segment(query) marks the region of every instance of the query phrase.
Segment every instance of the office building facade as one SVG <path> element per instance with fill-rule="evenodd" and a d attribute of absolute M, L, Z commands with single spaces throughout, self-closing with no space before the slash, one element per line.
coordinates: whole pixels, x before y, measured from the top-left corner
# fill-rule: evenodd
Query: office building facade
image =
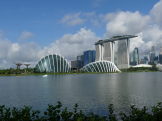
<path fill-rule="evenodd" d="M 159 59 L 159 63 L 162 64 L 162 48 L 160 48 Z"/>
<path fill-rule="evenodd" d="M 134 49 L 131 55 L 131 65 L 138 65 L 139 63 L 139 51 L 137 47 L 135 48 Z"/>
<path fill-rule="evenodd" d="M 84 56 L 84 65 L 86 65 L 90 63 L 95 61 L 96 53 L 96 51 L 94 50 L 88 50 L 83 52 L 85 53 L 83 54 Z"/>

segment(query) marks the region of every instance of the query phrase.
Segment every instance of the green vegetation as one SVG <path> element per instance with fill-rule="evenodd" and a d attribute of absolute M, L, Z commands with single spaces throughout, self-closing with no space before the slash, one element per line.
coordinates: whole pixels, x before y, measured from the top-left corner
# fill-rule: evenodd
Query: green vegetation
<path fill-rule="evenodd" d="M 33 68 L 16 69 L 15 69 L 12 68 L 8 69 L 0 70 L 0 76 L 19 76 L 23 75 L 21 76 L 26 75 L 44 75 L 46 74 L 51 75 L 55 75 L 70 74 L 82 74 L 86 73 L 89 74 L 104 73 L 102 72 L 85 72 L 78 70 L 74 70 L 68 73 L 51 73 L 41 72 L 43 73 L 38 72 Z M 151 72 L 158 71 L 157 67 L 155 66 L 157 65 L 153 65 L 152 68 L 144 67 L 132 68 L 132 67 L 128 69 L 122 69 L 121 72 Z M 116 72 L 111 72 L 114 73 Z"/>
<path fill-rule="evenodd" d="M 71 74 L 86 74 L 84 73 L 89 74 L 94 74 L 107 73 L 105 72 L 89 72 L 77 71 L 73 71 L 66 73 L 54 73 L 40 72 L 36 72 L 34 68 L 22 69 L 17 69 L 9 68 L 11 69 L 0 70 L 0 76 L 19 76 L 34 75 L 46 75 L 44 74 L 51 75 L 56 75 Z M 116 72 L 112 72 L 110 73 L 114 73 Z"/>
<path fill-rule="evenodd" d="M 154 65 L 150 68 L 146 67 L 137 67 L 139 68 L 132 67 L 128 69 L 123 69 L 120 71 L 125 72 L 151 72 L 158 71 L 158 67 L 157 69 L 156 65 Z"/>
<path fill-rule="evenodd" d="M 32 68 L 30 68 L 26 69 L 28 68 L 20 69 L 15 69 L 12 68 L 8 69 L 0 70 L 0 75 L 15 75 L 28 74 L 34 73 L 34 69 Z"/>
<path fill-rule="evenodd" d="M 77 72 L 73 71 L 68 73 L 52 73 L 40 72 L 36 72 L 34 68 L 22 69 L 17 69 L 9 68 L 11 69 L 0 70 L 0 76 L 19 76 L 34 75 L 46 75 L 44 74 L 51 75 L 55 75 L 70 74 L 81 74 L 84 72 Z"/>
<path fill-rule="evenodd" d="M 65 106 L 65 109 L 59 101 L 58 104 L 54 106 L 55 105 L 48 105 L 48 107 L 46 111 L 42 113 L 42 112 L 34 110 L 30 107 L 25 106 L 22 108 L 8 108 L 3 105 L 4 106 L 0 106 L 0 121 L 162 121 L 162 103 L 158 103 L 155 107 L 154 105 L 149 111 L 146 107 L 144 107 L 141 109 L 135 107 L 134 105 L 130 107 L 130 111 L 128 112 L 121 112 L 118 114 L 117 115 L 114 111 L 113 105 L 109 105 L 108 110 L 108 115 L 104 116 L 97 115 L 93 113 L 91 113 L 87 114 L 80 110 L 78 110 L 78 106 L 76 103 L 73 109 L 73 111 L 69 111 Z"/>

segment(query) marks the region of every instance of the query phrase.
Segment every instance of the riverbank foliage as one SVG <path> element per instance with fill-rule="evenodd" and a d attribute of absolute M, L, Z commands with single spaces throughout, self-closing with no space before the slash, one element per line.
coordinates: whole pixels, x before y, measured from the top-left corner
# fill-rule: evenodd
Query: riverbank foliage
<path fill-rule="evenodd" d="M 9 68 L 11 69 L 6 69 L 0 70 L 0 76 L 19 76 L 23 75 L 21 76 L 26 75 L 42 75 L 46 74 L 51 75 L 68 74 L 82 74 L 86 73 L 89 74 L 104 73 L 102 72 L 85 72 L 78 70 L 73 71 L 75 70 L 70 71 L 72 72 L 66 73 L 54 73 L 38 72 L 34 69 L 36 68 L 29 68 L 19 69 Z M 151 68 L 143 67 L 139 67 L 137 68 L 133 67 L 126 69 L 121 69 L 121 72 L 152 72 L 159 71 L 157 67 L 155 66 L 157 65 L 153 65 Z M 112 73 L 114 73 L 113 71 Z"/>
<path fill-rule="evenodd" d="M 149 68 L 147 67 L 136 67 L 138 68 L 133 67 L 126 69 L 121 69 L 122 72 L 153 72 L 158 71 L 158 68 L 155 66 L 153 66 Z"/>
<path fill-rule="evenodd" d="M 3 105 L 4 106 L 0 106 L 0 121 L 162 121 L 162 103 L 159 103 L 155 106 L 148 110 L 145 106 L 141 109 L 134 107 L 136 106 L 131 106 L 129 112 L 122 112 L 119 114 L 114 113 L 114 110 L 113 105 L 109 105 L 108 109 L 108 113 L 109 112 L 107 116 L 102 116 L 91 113 L 87 114 L 80 110 L 78 110 L 78 106 L 76 103 L 73 109 L 73 111 L 69 111 L 67 108 L 63 108 L 62 104 L 59 101 L 58 104 L 54 106 L 55 105 L 48 105 L 48 106 L 47 110 L 43 113 L 42 112 L 33 110 L 31 107 L 24 106 L 23 108 L 8 108 Z"/>
<path fill-rule="evenodd" d="M 0 70 L 0 75 L 11 75 L 22 74 L 33 73 L 34 71 L 34 69 L 32 68 L 25 69 L 27 68 L 22 69 L 18 69 L 10 68 L 11 69 L 6 69 Z"/>

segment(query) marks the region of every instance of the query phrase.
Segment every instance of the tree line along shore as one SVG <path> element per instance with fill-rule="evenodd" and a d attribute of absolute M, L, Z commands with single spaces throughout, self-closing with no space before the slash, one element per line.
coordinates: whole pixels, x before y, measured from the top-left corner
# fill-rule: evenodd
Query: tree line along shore
<path fill-rule="evenodd" d="M 87 72 L 83 72 L 78 70 L 67 72 L 69 73 L 51 73 L 41 72 L 41 73 L 36 71 L 35 68 L 31 68 L 17 69 L 11 68 L 9 69 L 0 69 L 0 76 L 4 76 L 7 75 L 5 76 L 16 75 L 42 75 L 46 74 L 50 75 L 59 74 L 76 74 L 89 73 Z M 135 68 L 122 69 L 121 72 L 154 72 L 159 71 L 157 67 L 156 66 L 152 66 L 152 68 L 141 67 Z M 91 72 L 88 74 L 95 74 L 99 72 L 97 72 Z M 102 73 L 101 71 L 100 73 Z"/>

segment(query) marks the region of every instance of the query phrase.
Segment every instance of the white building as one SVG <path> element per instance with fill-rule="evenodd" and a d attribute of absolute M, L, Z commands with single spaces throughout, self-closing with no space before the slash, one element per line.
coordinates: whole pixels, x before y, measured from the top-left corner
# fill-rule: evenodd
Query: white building
<path fill-rule="evenodd" d="M 115 36 L 109 39 L 103 40 L 99 40 L 99 41 L 95 43 L 96 47 L 96 61 L 100 61 L 104 60 L 106 61 L 110 61 L 116 64 L 119 69 L 128 68 L 130 67 L 129 55 L 130 51 L 129 53 L 130 43 L 130 38 L 138 37 L 137 36 L 129 35 L 124 35 L 122 36 Z M 115 51 L 116 49 L 116 53 Z"/>

